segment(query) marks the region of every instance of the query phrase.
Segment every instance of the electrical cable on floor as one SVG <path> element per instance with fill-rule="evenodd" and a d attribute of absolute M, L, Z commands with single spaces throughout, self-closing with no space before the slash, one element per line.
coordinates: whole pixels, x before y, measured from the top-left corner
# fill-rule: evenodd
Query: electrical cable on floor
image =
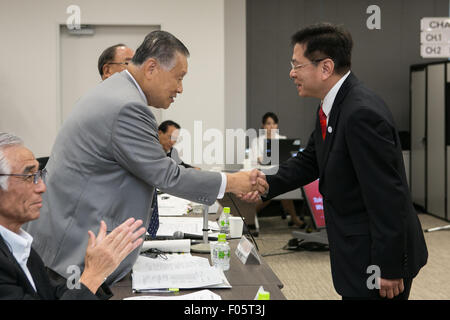
<path fill-rule="evenodd" d="M 272 256 L 283 255 L 288 254 L 295 253 L 295 251 L 291 251 L 292 250 L 286 249 L 286 244 L 283 248 L 277 249 L 272 250 L 267 253 L 263 254 L 260 253 L 261 256 L 263 257 Z M 273 241 L 273 239 L 266 239 L 260 238 L 257 240 L 262 241 Z M 275 252 L 279 250 L 288 250 L 290 251 L 285 252 Z"/>
<path fill-rule="evenodd" d="M 261 254 L 262 257 L 275 256 L 279 255 L 283 255 L 295 253 L 295 251 L 290 251 L 288 252 L 284 252 L 274 253 L 270 253 L 270 252 L 265 254 Z"/>

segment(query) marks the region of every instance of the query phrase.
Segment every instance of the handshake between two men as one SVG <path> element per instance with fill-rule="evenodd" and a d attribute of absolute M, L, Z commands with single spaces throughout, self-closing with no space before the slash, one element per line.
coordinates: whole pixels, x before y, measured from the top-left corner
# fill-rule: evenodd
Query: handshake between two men
<path fill-rule="evenodd" d="M 226 192 L 230 192 L 235 194 L 242 200 L 249 202 L 255 202 L 259 200 L 261 195 L 263 195 L 267 193 L 269 186 L 266 180 L 265 174 L 257 169 L 254 169 L 250 171 L 242 171 L 230 174 L 227 174 L 227 181 Z"/>

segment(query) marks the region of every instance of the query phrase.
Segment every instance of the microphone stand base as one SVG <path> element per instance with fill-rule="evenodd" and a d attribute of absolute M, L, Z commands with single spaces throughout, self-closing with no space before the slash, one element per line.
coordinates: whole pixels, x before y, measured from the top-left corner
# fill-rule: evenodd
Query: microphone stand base
<path fill-rule="evenodd" d="M 210 253 L 211 251 L 210 247 L 210 243 L 201 243 L 199 244 L 191 245 L 191 251 L 197 253 Z"/>

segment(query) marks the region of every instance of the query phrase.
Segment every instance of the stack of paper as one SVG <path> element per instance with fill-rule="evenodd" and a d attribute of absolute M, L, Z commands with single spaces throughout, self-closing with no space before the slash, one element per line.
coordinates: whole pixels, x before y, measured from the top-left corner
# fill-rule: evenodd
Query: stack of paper
<path fill-rule="evenodd" d="M 222 300 L 220 296 L 207 289 L 204 289 L 199 291 L 183 295 L 158 296 L 138 296 L 126 298 L 123 300 Z"/>
<path fill-rule="evenodd" d="M 181 198 L 171 195 L 164 193 L 158 195 L 158 212 L 160 216 L 181 216 L 186 215 L 191 208 L 196 205 L 201 205 L 200 203 L 194 202 Z M 214 204 L 208 207 L 208 213 L 217 213 L 219 206 L 217 200 Z"/>
<path fill-rule="evenodd" d="M 180 289 L 203 288 L 232 288 L 221 270 L 210 266 L 208 259 L 194 256 L 187 254 L 168 254 L 165 260 L 163 257 L 153 258 L 139 256 L 133 268 L 132 281 L 132 287 L 134 292 L 150 292 L 156 289 L 164 289 L 175 288 Z"/>
<path fill-rule="evenodd" d="M 191 241 L 190 239 L 178 239 L 176 240 L 158 240 L 144 241 L 144 242 L 140 250 L 142 252 L 152 248 L 157 249 L 163 252 L 175 253 L 179 252 L 190 253 Z"/>
<path fill-rule="evenodd" d="M 181 198 L 166 194 L 160 194 L 156 197 L 158 197 L 158 212 L 160 216 L 181 216 L 187 214 L 188 210 L 190 207 L 190 201 Z"/>

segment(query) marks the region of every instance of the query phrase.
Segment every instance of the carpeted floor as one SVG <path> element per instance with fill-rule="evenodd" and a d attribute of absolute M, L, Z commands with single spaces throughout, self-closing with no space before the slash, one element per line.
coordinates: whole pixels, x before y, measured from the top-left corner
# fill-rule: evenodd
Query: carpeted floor
<path fill-rule="evenodd" d="M 275 217 L 265 217 L 259 218 L 260 231 L 259 237 L 255 238 L 258 244 L 260 251 L 266 261 L 284 284 L 283 293 L 288 300 L 325 300 L 341 298 L 334 289 L 332 282 L 330 269 L 329 252 L 321 252 L 291 251 L 282 249 L 292 237 L 293 227 L 288 227 L 288 220 L 283 220 L 279 216 Z M 420 272 L 413 282 L 410 299 L 450 299 L 450 229 L 428 233 L 424 233 L 429 253 L 428 263 Z M 450 224 L 445 221 L 426 214 L 419 214 L 423 229 Z"/>

